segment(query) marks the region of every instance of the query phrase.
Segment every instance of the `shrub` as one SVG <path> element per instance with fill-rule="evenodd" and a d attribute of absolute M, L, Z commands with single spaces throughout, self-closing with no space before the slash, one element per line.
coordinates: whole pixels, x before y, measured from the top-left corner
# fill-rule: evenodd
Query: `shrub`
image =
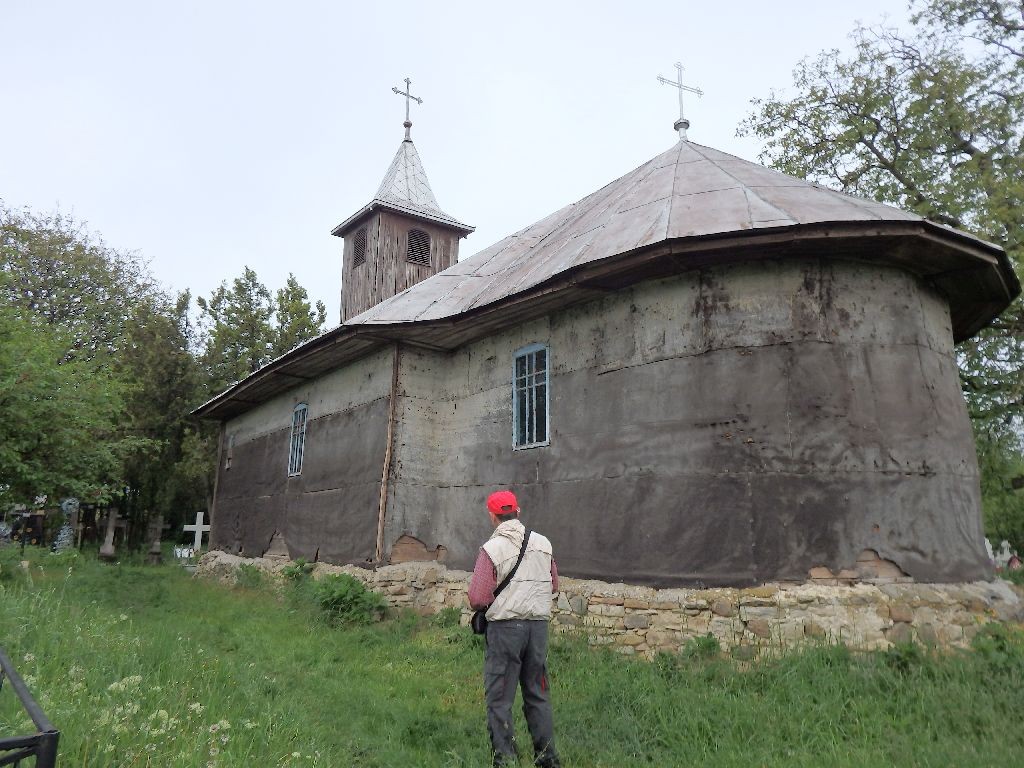
<path fill-rule="evenodd" d="M 56 552 L 50 552 L 42 562 L 45 568 L 49 568 L 64 569 L 73 565 L 79 560 L 80 554 L 78 550 L 73 547 Z"/>
<path fill-rule="evenodd" d="M 294 581 L 299 581 L 309 576 L 315 568 L 315 564 L 309 562 L 304 558 L 295 558 L 293 562 L 283 567 L 280 574 L 287 579 Z"/>
<path fill-rule="evenodd" d="M 364 584 L 357 579 L 346 574 L 334 574 L 326 576 L 316 583 L 313 591 L 314 599 L 330 620 L 348 624 L 368 624 L 383 618 L 386 605 L 381 595 L 367 589 Z"/>
<path fill-rule="evenodd" d="M 683 651 L 683 655 L 689 658 L 713 658 L 719 655 L 721 651 L 719 640 L 710 633 L 705 636 L 700 636 L 689 639 Z"/>
<path fill-rule="evenodd" d="M 972 648 L 983 660 L 993 673 L 1012 674 L 1015 669 L 1024 669 L 1024 644 L 1021 633 L 1004 624 L 994 622 L 983 626 L 972 640 Z"/>
<path fill-rule="evenodd" d="M 447 606 L 437 613 L 430 621 L 434 626 L 445 629 L 454 628 L 460 626 L 461 614 L 461 610 L 454 606 Z"/>
<path fill-rule="evenodd" d="M 257 589 L 261 587 L 263 583 L 263 573 L 259 568 L 251 564 L 243 563 L 238 568 L 235 575 L 235 585 L 239 587 L 251 589 Z"/>
<path fill-rule="evenodd" d="M 891 648 L 886 650 L 884 656 L 886 663 L 900 675 L 907 675 L 919 669 L 924 665 L 926 658 L 924 651 L 921 646 L 913 642 L 902 642 L 894 644 Z"/>
<path fill-rule="evenodd" d="M 14 545 L 9 545 L 4 547 L 0 547 L 0 584 L 11 585 L 24 583 L 28 581 L 28 575 L 24 568 L 22 568 L 19 548 Z"/>
<path fill-rule="evenodd" d="M 1006 570 L 998 573 L 999 576 L 1004 579 L 1019 586 L 1024 586 L 1024 569 L 1019 569 L 1015 570 Z"/>

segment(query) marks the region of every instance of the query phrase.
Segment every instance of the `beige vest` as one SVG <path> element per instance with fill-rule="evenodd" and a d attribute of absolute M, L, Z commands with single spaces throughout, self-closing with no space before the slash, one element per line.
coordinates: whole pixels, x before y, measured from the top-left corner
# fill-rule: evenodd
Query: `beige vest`
<path fill-rule="evenodd" d="M 549 619 L 551 614 L 552 594 L 551 570 L 552 548 L 548 538 L 532 531 L 523 559 L 511 581 L 488 608 L 486 615 L 489 621 L 512 619 Z M 501 523 L 483 547 L 497 570 L 497 582 L 499 585 L 516 563 L 526 528 L 517 519 Z"/>

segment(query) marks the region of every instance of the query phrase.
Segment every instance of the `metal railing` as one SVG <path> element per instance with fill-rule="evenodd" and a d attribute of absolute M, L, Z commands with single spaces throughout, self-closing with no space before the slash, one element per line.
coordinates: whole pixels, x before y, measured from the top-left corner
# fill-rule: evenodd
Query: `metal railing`
<path fill-rule="evenodd" d="M 37 730 L 35 734 L 27 736 L 0 738 L 0 766 L 19 766 L 21 761 L 35 757 L 35 768 L 55 768 L 56 764 L 59 733 L 52 725 L 27 688 L 3 648 L 0 648 L 0 690 L 2 690 L 4 679 L 8 679 L 22 706 L 31 719 Z"/>

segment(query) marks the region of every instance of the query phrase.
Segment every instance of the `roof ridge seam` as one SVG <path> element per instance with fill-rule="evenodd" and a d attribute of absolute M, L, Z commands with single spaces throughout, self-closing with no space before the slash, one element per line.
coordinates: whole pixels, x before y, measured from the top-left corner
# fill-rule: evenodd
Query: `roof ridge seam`
<path fill-rule="evenodd" d="M 743 190 L 748 219 L 748 225 L 752 230 L 754 227 L 754 220 L 750 196 L 755 195 L 759 201 L 783 214 L 789 219 L 795 222 L 797 221 L 790 213 L 776 206 L 755 193 L 733 173 L 718 163 L 715 163 L 706 153 L 696 148 L 695 151 L 724 174 L 735 181 L 739 186 Z"/>
<path fill-rule="evenodd" d="M 678 171 L 685 142 L 681 139 L 678 143 L 678 148 L 675 167 L 673 171 L 673 179 L 669 199 L 670 200 L 668 214 L 666 217 L 664 238 L 668 239 L 671 231 L 672 214 L 674 206 L 674 202 L 679 172 Z"/>

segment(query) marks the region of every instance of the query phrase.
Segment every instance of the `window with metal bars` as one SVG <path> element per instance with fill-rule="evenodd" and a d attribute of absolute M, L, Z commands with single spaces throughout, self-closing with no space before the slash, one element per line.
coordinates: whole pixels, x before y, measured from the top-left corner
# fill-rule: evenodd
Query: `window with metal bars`
<path fill-rule="evenodd" d="M 513 449 L 537 447 L 549 444 L 549 347 L 538 344 L 534 344 L 517 351 L 514 357 L 513 378 Z"/>
<path fill-rule="evenodd" d="M 408 235 L 407 258 L 409 262 L 422 265 L 430 265 L 430 247 L 431 245 L 430 236 L 427 232 L 417 229 L 410 229 Z"/>
<path fill-rule="evenodd" d="M 288 472 L 289 476 L 298 476 L 301 472 L 304 450 L 304 441 L 307 417 L 307 405 L 302 403 L 294 407 L 290 436 L 290 442 Z"/>
<path fill-rule="evenodd" d="M 353 258 L 352 262 L 354 267 L 361 265 L 366 261 L 367 241 L 367 231 L 364 226 L 355 233 L 353 244 Z"/>

